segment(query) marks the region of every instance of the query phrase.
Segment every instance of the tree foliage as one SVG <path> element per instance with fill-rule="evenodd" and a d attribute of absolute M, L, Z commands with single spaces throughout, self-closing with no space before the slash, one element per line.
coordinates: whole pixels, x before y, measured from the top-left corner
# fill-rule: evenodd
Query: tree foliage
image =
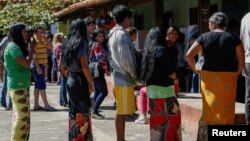
<path fill-rule="evenodd" d="M 0 28 L 1 28 L 6 32 L 10 25 L 11 25 L 16 22 L 24 22 L 30 30 L 38 26 L 42 26 L 46 28 L 48 28 L 50 24 L 54 22 L 55 21 L 55 17 L 53 16 L 53 12 L 55 12 L 55 10 L 60 9 L 64 7 L 64 0 L 32 0 L 31 2 L 27 3 L 17 3 L 9 2 L 1 9 L 0 10 Z"/>

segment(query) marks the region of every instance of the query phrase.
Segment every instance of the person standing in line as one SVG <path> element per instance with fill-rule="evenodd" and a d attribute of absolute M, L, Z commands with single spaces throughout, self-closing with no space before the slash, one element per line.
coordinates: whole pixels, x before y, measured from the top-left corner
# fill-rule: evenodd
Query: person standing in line
<path fill-rule="evenodd" d="M 43 28 L 39 27 L 37 27 L 34 32 L 32 43 L 33 44 L 35 44 L 35 49 L 32 67 L 32 71 L 35 83 L 34 94 L 34 105 L 33 110 L 39 110 L 52 111 L 57 110 L 53 107 L 49 105 L 46 94 L 46 86 L 45 73 L 45 69 L 47 66 L 48 61 L 48 57 L 47 48 L 51 48 L 52 46 L 48 39 L 45 35 Z M 39 95 L 40 93 L 44 103 L 44 107 L 40 106 L 39 103 Z"/>
<path fill-rule="evenodd" d="M 88 40 L 87 44 L 88 44 L 89 49 L 88 53 L 90 53 L 93 43 L 92 38 L 92 33 L 94 32 L 96 25 L 94 20 L 91 16 L 87 16 L 89 17 L 84 18 L 84 21 L 87 27 Z"/>
<path fill-rule="evenodd" d="M 8 73 L 8 87 L 13 103 L 13 117 L 12 130 L 11 141 L 28 141 L 30 132 L 30 101 L 29 90 L 31 78 L 31 73 L 29 68 L 32 61 L 33 55 L 34 46 L 30 44 L 30 48 L 28 50 L 28 36 L 25 25 L 21 23 L 16 23 L 10 27 L 8 36 L 9 42 L 4 52 L 4 64 L 6 69 Z"/>
<path fill-rule="evenodd" d="M 201 87 L 202 103 L 203 107 L 202 110 L 202 114 L 199 123 L 197 139 L 199 141 L 208 141 L 208 125 L 225 125 L 234 124 L 235 116 L 235 105 L 236 97 L 237 77 L 241 73 L 244 66 L 244 49 L 241 42 L 240 38 L 236 34 L 225 31 L 227 23 L 227 17 L 224 13 L 220 12 L 215 12 L 209 19 L 209 26 L 210 32 L 205 33 L 198 37 L 186 54 L 188 63 L 190 67 L 195 73 L 199 73 L 201 77 Z M 195 66 L 195 56 L 201 52 L 204 57 L 204 65 L 200 68 Z"/>
<path fill-rule="evenodd" d="M 125 141 L 125 122 L 126 116 L 135 113 L 135 103 L 134 88 L 136 84 L 135 82 L 136 78 L 136 63 L 134 49 L 132 41 L 129 36 L 125 29 L 130 26 L 130 19 L 132 16 L 132 12 L 124 5 L 116 5 L 113 9 L 112 13 L 117 25 L 110 30 L 109 37 L 109 43 L 111 54 L 111 63 L 113 71 L 112 72 L 114 88 L 114 91 L 116 99 L 117 107 L 115 119 L 116 132 L 117 136 L 117 141 Z"/>
<path fill-rule="evenodd" d="M 170 55 L 173 61 L 175 67 L 177 78 L 178 79 L 174 80 L 175 92 L 177 96 L 180 90 L 179 86 L 180 86 L 179 84 L 181 80 L 179 79 L 183 79 L 180 77 L 182 76 L 180 71 L 178 67 L 178 57 L 177 57 L 179 53 L 177 47 L 176 48 L 177 41 L 179 37 L 179 29 L 176 27 L 169 27 L 167 30 L 166 40 L 167 42 L 167 46 L 169 47 L 170 51 Z"/>
<path fill-rule="evenodd" d="M 6 103 L 6 95 L 8 94 L 7 83 L 7 72 L 4 66 L 4 62 L 3 55 L 5 49 L 8 44 L 9 40 L 8 42 L 8 37 L 6 37 L 8 36 L 4 37 L 0 44 L 1 55 L 0 62 L 1 72 L 3 85 L 1 90 L 0 97 L 0 108 L 3 110 L 8 110 L 12 109 L 12 101 L 10 96 L 7 97 L 9 97 L 8 99 L 8 103 Z"/>
<path fill-rule="evenodd" d="M 94 41 L 90 54 L 89 59 L 90 57 L 90 62 L 99 62 L 100 66 L 99 70 L 99 76 L 96 78 L 94 78 L 95 91 L 94 92 L 94 100 L 95 104 L 93 108 L 92 117 L 95 118 L 100 119 L 104 118 L 104 116 L 100 114 L 98 110 L 99 110 L 100 106 L 105 98 L 108 94 L 108 90 L 107 85 L 105 78 L 105 74 L 108 76 L 110 76 L 108 60 L 108 53 L 103 47 L 103 43 L 105 39 L 105 35 L 104 31 L 100 29 L 96 29 L 93 33 L 92 40 Z"/>
<path fill-rule="evenodd" d="M 53 46 L 53 53 L 55 57 L 56 61 L 54 62 L 57 63 L 52 65 L 56 65 L 57 68 L 59 68 L 59 67 L 61 55 L 61 50 L 64 39 L 64 34 L 60 32 L 58 34 L 57 32 L 54 36 L 52 44 Z M 61 73 L 60 69 L 57 69 L 57 73 L 58 77 L 57 78 L 61 80 L 57 80 L 61 82 L 60 85 L 59 103 L 62 106 L 68 106 L 68 102 L 66 86 L 67 78 L 63 75 Z"/>
<path fill-rule="evenodd" d="M 142 82 L 146 84 L 147 95 L 149 99 L 150 122 L 150 141 L 160 141 L 158 140 L 167 141 L 182 141 L 181 126 L 181 115 L 179 103 L 175 95 L 174 80 L 177 79 L 175 66 L 173 60 L 170 55 L 172 50 L 167 46 L 165 38 L 166 33 L 158 27 L 153 27 L 149 32 L 146 37 L 143 49 L 142 50 L 142 55 L 141 74 L 141 78 Z"/>
<path fill-rule="evenodd" d="M 240 37 L 244 46 L 245 54 L 245 67 L 243 73 L 244 78 L 245 76 L 245 86 L 246 90 L 245 97 L 245 109 L 246 121 L 249 126 L 250 124 L 250 34 L 249 36 L 250 29 L 250 25 L 249 27 L 250 21 L 250 12 L 243 17 L 243 18 L 241 22 L 240 33 Z"/>
<path fill-rule="evenodd" d="M 47 66 L 45 70 L 45 72 L 46 82 L 47 82 L 51 83 L 54 78 L 52 76 L 53 62 L 54 64 L 53 59 L 53 55 L 52 46 L 51 48 L 47 48 L 48 59 Z M 52 43 L 53 39 L 53 36 L 48 30 L 45 34 L 45 35 L 48 39 L 49 43 Z"/>
<path fill-rule="evenodd" d="M 85 22 L 81 19 L 74 19 L 71 24 L 69 30 L 68 34 L 63 44 L 62 49 L 62 54 L 61 59 L 60 68 L 64 76 L 67 77 L 67 90 L 69 98 L 69 135 L 68 141 L 74 141 L 76 140 L 81 141 L 93 141 L 92 129 L 91 120 L 90 115 L 91 117 L 90 108 L 90 95 L 94 89 L 94 85 L 92 77 L 90 71 L 88 63 L 88 58 L 87 31 Z"/>
<path fill-rule="evenodd" d="M 103 30 L 105 34 L 105 39 L 109 38 L 108 37 L 109 32 L 111 28 L 111 24 L 112 18 L 109 16 L 107 12 L 108 12 L 108 11 L 106 7 L 102 7 L 101 9 L 100 7 L 100 15 L 96 20 L 96 24 L 98 29 L 99 28 Z"/>
<path fill-rule="evenodd" d="M 190 92 L 193 93 L 199 93 L 199 76 L 198 74 L 193 72 L 193 71 L 189 69 L 190 72 L 192 73 L 191 78 L 191 83 Z M 187 47 L 188 49 L 186 49 L 185 54 L 186 54 L 188 50 L 195 41 L 198 38 L 199 34 L 198 35 L 199 31 L 198 25 L 195 25 L 192 29 L 189 34 L 189 39 L 187 45 L 188 43 Z M 195 56 L 195 60 L 197 63 L 198 59 L 198 56 L 199 55 Z M 186 60 L 186 55 L 185 58 Z"/>

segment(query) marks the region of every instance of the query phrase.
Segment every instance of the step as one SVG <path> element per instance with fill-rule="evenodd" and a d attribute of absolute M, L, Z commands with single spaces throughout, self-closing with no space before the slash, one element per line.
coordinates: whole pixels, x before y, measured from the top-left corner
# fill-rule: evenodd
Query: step
<path fill-rule="evenodd" d="M 196 138 L 198 129 L 198 123 L 201 115 L 202 109 L 202 103 L 201 94 L 197 93 L 179 93 L 178 96 L 178 100 L 180 104 L 181 111 L 182 117 L 182 127 L 185 132 Z M 236 102 L 235 111 L 235 124 L 244 124 L 246 123 L 245 114 L 245 110 L 244 112 L 245 105 L 241 103 Z"/>

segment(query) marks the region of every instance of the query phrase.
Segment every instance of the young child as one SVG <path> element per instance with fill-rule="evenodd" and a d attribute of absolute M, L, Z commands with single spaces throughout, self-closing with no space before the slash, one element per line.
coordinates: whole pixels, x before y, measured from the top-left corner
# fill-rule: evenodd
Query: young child
<path fill-rule="evenodd" d="M 141 87 L 143 86 L 139 85 L 134 90 L 136 97 L 137 108 L 140 114 L 138 118 L 135 121 L 135 123 L 142 124 L 147 124 L 148 122 L 147 114 L 148 112 L 148 99 L 146 93 L 146 87 Z M 136 70 L 137 76 L 138 77 L 140 76 L 140 72 L 141 56 L 141 52 L 137 50 L 135 46 L 134 45 L 134 49 L 136 58 L 137 67 L 138 69 Z M 134 43 L 137 37 L 137 29 L 133 27 L 130 27 L 126 29 L 126 30 L 130 36 L 131 39 Z"/>
<path fill-rule="evenodd" d="M 147 96 L 146 87 L 142 87 L 139 92 L 139 95 L 137 97 L 137 104 L 138 110 L 140 114 L 138 118 L 138 119 L 135 120 L 135 123 L 142 124 L 147 124 L 148 122 L 148 117 L 149 105 L 149 101 Z"/>

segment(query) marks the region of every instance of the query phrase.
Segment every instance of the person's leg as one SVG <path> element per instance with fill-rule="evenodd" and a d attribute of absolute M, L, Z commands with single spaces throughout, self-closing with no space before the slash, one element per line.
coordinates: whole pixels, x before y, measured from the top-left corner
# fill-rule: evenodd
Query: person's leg
<path fill-rule="evenodd" d="M 48 102 L 46 94 L 46 87 L 45 72 L 45 68 L 44 67 L 42 68 L 43 74 L 41 76 L 40 87 L 40 91 L 42 99 L 44 103 L 45 110 L 54 110 L 56 109 L 51 106 L 50 105 Z"/>
<path fill-rule="evenodd" d="M 97 90 L 98 88 L 99 94 L 96 98 L 95 101 L 95 105 L 93 111 L 95 113 L 99 113 L 98 110 L 103 101 L 107 95 L 108 93 L 106 81 L 104 77 L 100 77 L 94 80 L 96 88 Z"/>
<path fill-rule="evenodd" d="M 5 81 L 3 87 L 6 87 L 6 94 L 8 98 L 7 108 L 8 107 L 10 109 L 12 109 L 12 100 L 10 96 L 10 93 L 8 92 L 7 83 L 7 71 L 4 71 L 4 77 Z"/>
<path fill-rule="evenodd" d="M 60 85 L 61 83 L 62 74 L 58 71 L 57 72 L 57 85 Z"/>
<path fill-rule="evenodd" d="M 245 69 L 244 69 L 246 74 L 245 79 L 246 90 L 245 97 L 245 109 L 246 121 L 249 126 L 250 124 L 250 63 L 246 63 L 245 65 Z"/>
<path fill-rule="evenodd" d="M 28 141 L 30 132 L 30 118 L 29 93 L 27 90 L 28 89 L 19 89 L 15 90 L 11 90 L 10 93 L 10 94 L 13 100 L 13 116 L 12 132 L 11 141 Z"/>
<path fill-rule="evenodd" d="M 67 78 L 66 77 L 62 75 L 61 79 L 60 90 L 60 105 L 62 106 L 66 106 L 68 104 L 67 93 L 66 88 Z"/>
<path fill-rule="evenodd" d="M 135 112 L 135 100 L 134 92 L 134 88 L 133 86 L 127 87 L 115 86 L 114 89 L 116 96 L 117 107 L 115 121 L 116 131 L 117 137 L 117 141 L 124 141 L 125 139 L 125 120 L 126 116 Z M 127 100 L 124 100 L 125 99 Z"/>
<path fill-rule="evenodd" d="M 137 104 L 138 110 L 140 114 L 140 115 L 135 121 L 135 123 L 145 124 L 148 123 L 147 114 L 148 111 L 147 104 L 148 106 L 147 101 L 148 101 L 147 98 L 146 91 L 146 87 L 144 87 L 140 89 L 140 93 L 137 97 Z"/>
<path fill-rule="evenodd" d="M 32 68 L 32 72 L 34 80 L 35 85 L 34 88 L 34 104 L 33 109 L 35 110 L 39 110 L 43 108 L 39 105 L 39 90 L 40 92 L 39 87 L 40 87 L 39 84 L 39 76 L 36 70 L 36 68 Z"/>
<path fill-rule="evenodd" d="M 39 104 L 39 89 L 34 89 L 34 105 L 33 109 L 36 110 L 36 109 L 40 109 L 41 107 Z"/>
<path fill-rule="evenodd" d="M 0 102 L 2 103 L 0 103 L 2 107 L 7 108 L 6 100 L 7 90 L 7 73 L 5 69 L 3 72 L 3 84 L 1 93 L 0 98 Z"/>
<path fill-rule="evenodd" d="M 48 67 L 46 68 L 47 70 L 47 81 L 50 83 L 52 81 L 52 77 L 51 76 L 53 64 L 52 57 L 49 56 L 48 59 Z"/>
<path fill-rule="evenodd" d="M 198 93 L 199 91 L 199 78 L 198 74 L 194 73 L 193 74 L 192 81 L 192 85 L 191 92 L 194 93 Z"/>
<path fill-rule="evenodd" d="M 126 115 L 120 115 L 116 114 L 115 119 L 116 133 L 117 137 L 117 141 L 125 141 L 125 121 Z"/>
<path fill-rule="evenodd" d="M 59 99 L 59 104 L 62 106 L 64 106 L 63 93 L 63 84 L 61 82 L 60 86 Z M 63 81 L 64 78 L 62 76 L 61 80 L 62 79 L 61 81 Z"/>
<path fill-rule="evenodd" d="M 96 100 L 98 97 L 100 93 L 99 89 L 98 88 L 98 80 L 97 82 L 95 78 L 94 81 L 94 93 L 93 98 L 95 103 L 96 101 Z"/>
<path fill-rule="evenodd" d="M 53 108 L 49 105 L 46 94 L 46 89 L 42 89 L 41 91 L 40 89 L 41 96 L 44 103 L 44 108 L 49 110 L 49 109 Z"/>
<path fill-rule="evenodd" d="M 57 61 L 56 57 L 55 59 L 54 57 L 52 60 L 52 67 L 51 76 L 52 82 L 57 82 L 55 81 L 56 79 L 56 74 L 58 70 Z"/>

